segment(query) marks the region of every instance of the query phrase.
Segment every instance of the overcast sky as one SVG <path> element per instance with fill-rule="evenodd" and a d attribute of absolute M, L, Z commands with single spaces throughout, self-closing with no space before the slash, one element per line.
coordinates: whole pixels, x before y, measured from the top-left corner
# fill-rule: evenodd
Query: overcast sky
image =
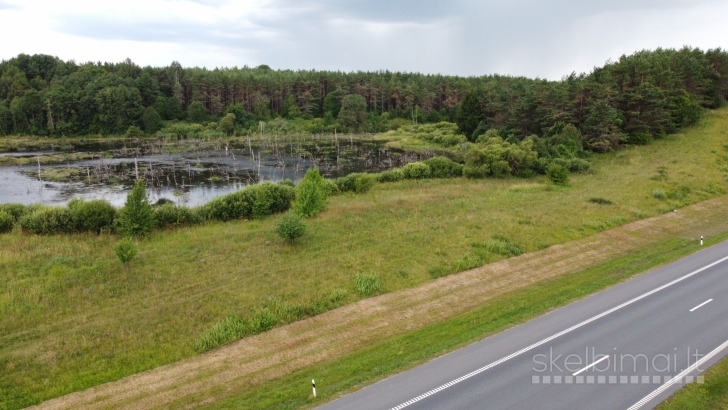
<path fill-rule="evenodd" d="M 78 61 L 120 61 L 128 57 L 140 65 L 167 65 L 176 59 L 184 66 L 220 67 L 267 64 L 274 68 L 306 69 L 411 71 L 460 75 L 506 74 L 556 79 L 573 71 L 584 72 L 611 59 L 645 48 L 693 46 L 703 48 L 728 47 L 728 0 L 499 0 L 415 0 L 257 0 L 129 0 L 109 2 L 94 0 L 0 0 L 0 59 L 8 59 L 20 53 L 42 53 Z"/>

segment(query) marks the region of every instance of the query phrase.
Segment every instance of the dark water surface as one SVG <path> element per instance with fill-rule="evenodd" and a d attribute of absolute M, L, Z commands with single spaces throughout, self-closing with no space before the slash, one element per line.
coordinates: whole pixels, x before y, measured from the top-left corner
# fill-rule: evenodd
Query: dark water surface
<path fill-rule="evenodd" d="M 327 178 L 339 177 L 354 172 L 377 172 L 431 156 L 385 148 L 384 142 L 340 137 L 275 137 L 255 142 L 237 139 L 231 142 L 190 140 L 140 141 L 120 140 L 104 142 L 80 143 L 36 150 L 22 149 L 0 155 L 34 160 L 30 164 L 0 166 L 0 203 L 16 202 L 25 203 L 62 204 L 75 197 L 90 199 L 105 199 L 117 206 L 123 205 L 127 195 L 137 177 L 146 179 L 150 201 L 166 198 L 180 204 L 199 205 L 215 197 L 239 190 L 247 185 L 285 179 L 300 180 L 308 169 L 318 167 Z M 94 156 L 88 159 L 38 165 L 36 161 L 43 156 L 84 152 Z"/>

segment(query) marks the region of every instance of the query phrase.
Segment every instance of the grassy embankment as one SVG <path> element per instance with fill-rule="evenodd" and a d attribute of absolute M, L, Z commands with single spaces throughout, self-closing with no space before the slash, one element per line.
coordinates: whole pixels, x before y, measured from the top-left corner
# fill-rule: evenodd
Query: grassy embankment
<path fill-rule="evenodd" d="M 679 390 L 671 397 L 656 408 L 659 410 L 723 410 L 728 409 L 728 358 L 724 358 L 705 372 L 705 382 L 702 384 L 693 383 L 686 386 Z"/>
<path fill-rule="evenodd" d="M 250 388 L 239 394 L 203 407 L 207 409 L 296 409 L 312 408 L 397 373 L 516 325 L 527 321 L 549 310 L 560 307 L 653 268 L 676 260 L 700 249 L 695 240 L 671 238 L 638 250 L 631 254 L 601 265 L 523 288 L 492 300 L 484 307 L 413 332 L 389 338 L 359 351 L 294 372 L 282 378 L 259 385 L 250 382 Z M 697 385 L 688 387 L 689 393 L 672 407 L 666 405 L 665 409 L 715 409 L 715 403 L 727 404 L 725 397 L 728 390 L 728 358 L 720 369 L 712 369 L 706 377 L 715 377 L 704 386 L 708 391 L 702 390 Z M 307 380 L 315 377 L 317 385 L 317 400 L 312 398 Z M 706 241 L 706 246 L 728 239 L 727 232 Z M 176 402 L 177 407 L 183 407 L 186 402 Z M 723 396 L 705 397 L 716 393 Z M 692 408 L 683 403 L 691 403 Z"/>
<path fill-rule="evenodd" d="M 608 227 L 668 211 L 673 208 L 722 194 L 728 153 L 722 145 L 728 140 L 728 111 L 708 113 L 700 126 L 650 145 L 594 157 L 594 174 L 573 176 L 569 188 L 548 188 L 538 179 L 408 181 L 379 185 L 366 195 L 334 197 L 325 212 L 310 222 L 310 235 L 292 247 L 275 238 L 271 230 L 276 218 L 262 221 L 214 224 L 169 232 L 159 232 L 141 243 L 142 253 L 127 272 L 119 265 L 111 249 L 117 238 L 108 236 L 36 237 L 14 233 L 2 236 L 3 246 L 0 252 L 0 393 L 5 407 L 17 408 L 194 355 L 192 344 L 212 323 L 232 313 L 248 317 L 277 300 L 292 305 L 327 308 L 361 299 L 353 290 L 353 276 L 357 273 L 378 273 L 387 291 L 416 286 L 436 276 L 504 258 L 475 245 L 499 235 L 529 251 L 583 237 Z M 328 296 L 338 289 L 349 291 L 332 305 Z M 595 197 L 611 200 L 612 206 L 588 202 Z M 529 305 L 533 312 L 541 312 L 549 306 Z M 655 198 L 654 190 L 664 190 L 666 199 Z"/>

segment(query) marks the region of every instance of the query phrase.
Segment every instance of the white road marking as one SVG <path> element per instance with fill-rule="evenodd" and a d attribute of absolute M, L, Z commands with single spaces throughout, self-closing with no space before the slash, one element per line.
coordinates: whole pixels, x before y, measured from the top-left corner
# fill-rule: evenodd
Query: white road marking
<path fill-rule="evenodd" d="M 712 299 L 710 299 L 693 308 L 688 312 L 692 312 L 709 303 L 714 300 Z"/>
<path fill-rule="evenodd" d="M 572 376 L 576 376 L 581 373 L 585 371 L 599 363 L 609 358 L 609 356 L 607 355 L 603 355 L 603 357 L 589 365 L 573 374 Z"/>
<path fill-rule="evenodd" d="M 632 406 L 627 410 L 635 410 L 639 409 L 653 399 L 676 383 L 680 383 L 683 378 L 697 369 L 728 346 L 728 341 L 719 346 L 701 359 L 676 376 L 671 379 L 654 391 Z"/>
<path fill-rule="evenodd" d="M 636 302 L 693 276 L 703 271 L 728 260 L 728 256 L 694 271 L 688 274 L 623 303 L 600 314 L 579 323 L 573 326 L 500 359 L 476 370 L 420 395 L 390 409 L 391 410 L 400 410 L 461 382 L 477 375 L 509 360 L 543 345 L 559 337 L 569 333 Z"/>

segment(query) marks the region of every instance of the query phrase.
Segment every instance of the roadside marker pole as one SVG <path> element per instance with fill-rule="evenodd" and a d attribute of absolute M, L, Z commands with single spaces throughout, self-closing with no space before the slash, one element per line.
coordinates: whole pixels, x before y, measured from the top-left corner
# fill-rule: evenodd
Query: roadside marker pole
<path fill-rule="evenodd" d="M 313 393 L 313 397 L 316 398 L 316 392 L 315 381 L 316 380 L 312 379 L 312 385 Z"/>
<path fill-rule="evenodd" d="M 702 247 L 703 243 L 703 237 L 701 234 L 700 240 L 700 244 Z"/>

